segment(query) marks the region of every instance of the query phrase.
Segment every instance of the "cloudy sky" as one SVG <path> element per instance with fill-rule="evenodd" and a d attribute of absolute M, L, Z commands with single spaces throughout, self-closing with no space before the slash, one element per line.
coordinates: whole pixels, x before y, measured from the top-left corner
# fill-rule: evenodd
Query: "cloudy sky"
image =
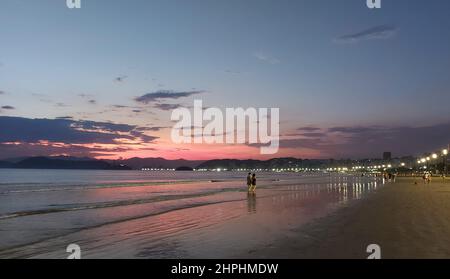
<path fill-rule="evenodd" d="M 68 9 L 63 0 L 1 0 L 0 8 L 0 158 L 36 155 L 67 155 L 103 158 L 154 157 L 197 159 L 226 158 L 269 158 L 259 154 L 259 147 L 251 145 L 174 144 L 170 138 L 172 109 L 183 107 L 191 108 L 195 99 L 202 99 L 205 107 L 280 107 L 281 150 L 270 157 L 291 156 L 305 158 L 345 158 L 380 157 L 383 151 L 391 151 L 396 155 L 418 154 L 444 147 L 450 142 L 450 2 L 439 0 L 383 0 L 381 10 L 369 10 L 363 0 L 235 0 L 219 1 L 197 0 L 131 0 L 82 0 L 82 9 Z"/>

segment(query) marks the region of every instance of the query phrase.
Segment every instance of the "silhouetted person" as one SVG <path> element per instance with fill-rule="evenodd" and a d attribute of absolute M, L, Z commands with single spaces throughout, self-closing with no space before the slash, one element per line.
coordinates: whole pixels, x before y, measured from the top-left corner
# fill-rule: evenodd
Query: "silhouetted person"
<path fill-rule="evenodd" d="M 252 176 L 250 172 L 249 172 L 247 176 L 247 185 L 249 193 L 251 191 L 252 183 Z"/>
<path fill-rule="evenodd" d="M 256 175 L 254 172 L 251 179 L 251 192 L 255 192 L 256 188 Z"/>

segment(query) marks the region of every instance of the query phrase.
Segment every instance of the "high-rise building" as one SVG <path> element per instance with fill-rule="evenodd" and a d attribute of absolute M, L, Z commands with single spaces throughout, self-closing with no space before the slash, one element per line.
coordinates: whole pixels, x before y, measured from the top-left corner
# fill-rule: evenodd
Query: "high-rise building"
<path fill-rule="evenodd" d="M 391 160 L 392 156 L 391 152 L 384 152 L 383 155 L 383 160 L 387 160 L 385 161 Z"/>

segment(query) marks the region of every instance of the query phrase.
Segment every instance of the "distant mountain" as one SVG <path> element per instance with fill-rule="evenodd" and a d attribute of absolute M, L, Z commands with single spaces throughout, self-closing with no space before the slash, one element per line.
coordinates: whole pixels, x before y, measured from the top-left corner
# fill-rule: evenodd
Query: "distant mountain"
<path fill-rule="evenodd" d="M 109 163 L 105 161 L 93 159 L 85 160 L 74 159 L 64 158 L 63 159 L 59 158 L 56 159 L 52 157 L 30 157 L 14 164 L 11 166 L 15 168 L 30 169 L 85 169 L 108 170 L 127 170 L 132 169 L 124 165 L 114 164 Z"/>
<path fill-rule="evenodd" d="M 314 160 L 291 158 L 276 158 L 264 161 L 258 160 L 246 160 L 228 159 L 212 160 L 204 162 L 197 166 L 197 168 L 202 169 L 215 169 L 219 168 L 226 169 L 262 169 L 297 168 L 318 168 L 328 163 L 328 160 Z"/>
<path fill-rule="evenodd" d="M 191 168 L 200 169 L 218 169 L 218 168 L 230 170 L 235 169 L 268 169 L 307 168 L 322 168 L 332 166 L 336 167 L 345 166 L 349 166 L 353 164 L 373 164 L 377 162 L 385 163 L 378 159 L 367 159 L 355 161 L 348 159 L 342 159 L 338 160 L 330 159 L 301 159 L 288 157 L 286 158 L 277 158 L 266 160 L 255 160 L 221 159 L 205 161 L 180 159 L 176 160 L 167 160 L 163 158 L 133 158 L 122 160 L 100 160 L 84 157 L 83 158 L 66 156 L 54 156 L 52 157 L 36 157 L 5 159 L 0 160 L 0 168 L 15 168 L 38 169 L 86 169 L 109 170 L 127 170 L 134 169 L 139 170 L 143 168 L 169 169 L 188 170 Z"/>
<path fill-rule="evenodd" d="M 127 169 L 158 168 L 165 168 L 175 169 L 179 167 L 184 167 L 193 168 L 205 161 L 191 161 L 182 159 L 174 160 L 167 160 L 163 158 L 132 158 L 124 160 L 101 160 L 85 157 L 57 156 L 50 156 L 48 157 L 42 156 L 36 157 L 28 157 L 4 159 L 0 162 L 0 168 L 17 168 L 40 169 L 103 169 L 107 170 L 112 169 L 116 169 L 120 170 Z"/>
<path fill-rule="evenodd" d="M 6 161 L 0 161 L 0 168 L 10 168 L 14 167 L 14 163 L 13 163 Z"/>
<path fill-rule="evenodd" d="M 107 162 L 113 162 L 121 164 L 126 165 L 134 169 L 151 168 L 166 168 L 175 169 L 179 167 L 184 166 L 194 168 L 205 161 L 201 161 L 193 160 L 193 161 L 181 159 L 173 160 L 169 160 L 162 158 L 139 158 L 135 157 L 128 159 L 124 160 L 110 161 Z"/>
<path fill-rule="evenodd" d="M 1 161 L 12 163 L 16 163 L 28 158 L 30 157 L 15 157 L 13 158 L 2 158 Z"/>

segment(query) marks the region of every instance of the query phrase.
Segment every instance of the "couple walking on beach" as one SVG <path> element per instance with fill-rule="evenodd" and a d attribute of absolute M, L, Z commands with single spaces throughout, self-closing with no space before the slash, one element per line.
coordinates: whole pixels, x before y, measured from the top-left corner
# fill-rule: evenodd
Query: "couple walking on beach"
<path fill-rule="evenodd" d="M 256 175 L 254 172 L 253 174 L 249 173 L 248 172 L 247 179 L 248 192 L 250 192 L 254 193 L 256 189 Z"/>
<path fill-rule="evenodd" d="M 431 179 L 432 175 L 430 172 L 425 172 L 422 177 L 424 184 L 429 184 L 431 183 Z"/>

